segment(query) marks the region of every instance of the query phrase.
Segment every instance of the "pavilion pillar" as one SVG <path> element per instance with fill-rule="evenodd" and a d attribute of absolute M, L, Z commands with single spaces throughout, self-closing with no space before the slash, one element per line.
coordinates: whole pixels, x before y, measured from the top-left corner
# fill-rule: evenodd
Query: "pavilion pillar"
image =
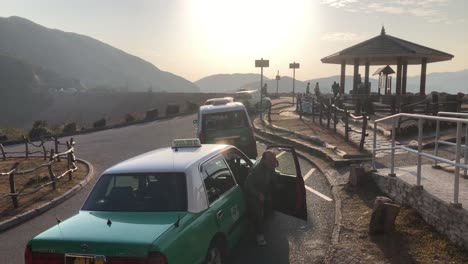
<path fill-rule="evenodd" d="M 353 82 L 353 93 L 354 95 L 357 91 L 357 86 L 359 70 L 359 58 L 355 58 L 354 61 L 354 65 Z"/>
<path fill-rule="evenodd" d="M 424 58 L 423 57 L 421 66 L 420 85 L 420 95 L 425 95 L 426 77 L 427 59 L 428 58 Z"/>
<path fill-rule="evenodd" d="M 398 58 L 397 61 L 397 73 L 396 79 L 397 77 L 396 84 L 396 94 L 397 96 L 402 94 L 401 86 L 402 82 L 401 83 L 402 67 L 402 63 L 401 58 Z"/>
<path fill-rule="evenodd" d="M 346 66 L 346 62 L 343 60 L 341 64 L 341 68 L 340 85 L 340 90 L 341 88 L 340 94 L 342 94 L 342 96 L 345 92 L 345 82 Z"/>
<path fill-rule="evenodd" d="M 407 85 L 407 71 L 408 63 L 409 62 L 405 61 L 403 63 L 403 68 L 402 72 L 403 70 L 402 77 L 402 94 L 404 95 L 408 92 L 406 91 Z"/>
<path fill-rule="evenodd" d="M 365 92 L 369 94 L 370 94 L 370 90 L 369 75 L 369 68 L 370 64 L 369 61 L 366 61 L 365 66 L 365 78 L 364 82 L 365 86 Z"/>

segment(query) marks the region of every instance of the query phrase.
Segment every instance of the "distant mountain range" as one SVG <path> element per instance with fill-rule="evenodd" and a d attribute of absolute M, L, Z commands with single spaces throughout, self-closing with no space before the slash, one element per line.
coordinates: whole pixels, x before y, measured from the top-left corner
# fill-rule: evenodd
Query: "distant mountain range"
<path fill-rule="evenodd" d="M 191 82 L 174 74 L 160 70 L 151 63 L 90 37 L 74 33 L 65 32 L 55 29 L 50 29 L 34 23 L 26 19 L 14 16 L 6 18 L 0 18 L 0 54 L 16 58 L 25 63 L 32 65 L 55 75 L 52 79 L 75 80 L 88 88 L 103 87 L 117 88 L 130 91 L 146 91 L 151 90 L 155 92 L 161 91 L 174 92 L 200 92 L 199 88 Z"/>
<path fill-rule="evenodd" d="M 209 76 L 195 82 L 202 92 L 216 92 L 220 93 L 227 92 L 234 92 L 241 88 L 248 89 L 260 89 L 260 74 L 248 74 L 221 74 Z M 427 75 L 426 80 L 426 94 L 433 91 L 444 92 L 454 94 L 459 92 L 468 93 L 468 69 L 460 71 L 454 72 L 432 73 Z M 335 80 L 338 84 L 340 80 L 340 75 L 307 80 L 305 81 L 295 80 L 295 91 L 300 93 L 305 92 L 308 83 L 310 83 L 310 91 L 313 92 L 315 86 L 318 81 L 320 89 L 323 93 L 331 92 L 331 86 Z M 281 80 L 278 83 L 278 89 L 279 93 L 292 92 L 293 80 L 290 76 L 281 76 Z M 407 79 L 407 92 L 419 93 L 420 76 L 414 76 Z M 277 81 L 264 76 L 264 81 L 267 85 L 267 90 L 272 93 L 276 92 L 277 86 Z M 353 76 L 346 76 L 345 84 L 347 94 L 352 88 Z M 370 78 L 372 92 L 377 92 L 378 86 L 378 79 Z M 393 76 L 392 91 L 395 91 L 395 76 Z"/>

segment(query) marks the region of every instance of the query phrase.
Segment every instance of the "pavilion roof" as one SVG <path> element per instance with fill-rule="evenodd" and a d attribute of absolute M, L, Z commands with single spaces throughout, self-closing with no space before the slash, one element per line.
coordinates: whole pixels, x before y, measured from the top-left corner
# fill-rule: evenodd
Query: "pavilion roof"
<path fill-rule="evenodd" d="M 347 65 L 354 65 L 354 59 L 359 58 L 359 65 L 364 65 L 368 61 L 370 65 L 380 65 L 397 64 L 398 58 L 401 58 L 403 62 L 406 61 L 410 64 L 421 64 L 423 58 L 426 58 L 428 63 L 450 60 L 455 56 L 450 54 L 427 47 L 401 39 L 391 36 L 386 34 L 385 30 L 382 26 L 381 34 L 375 37 L 352 46 L 341 51 L 321 59 L 322 63 L 340 64 L 344 61 Z"/>

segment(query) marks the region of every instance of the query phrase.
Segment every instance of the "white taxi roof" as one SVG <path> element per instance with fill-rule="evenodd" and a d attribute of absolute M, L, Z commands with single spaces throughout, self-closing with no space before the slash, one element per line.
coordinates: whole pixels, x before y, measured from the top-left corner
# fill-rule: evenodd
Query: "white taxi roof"
<path fill-rule="evenodd" d="M 184 172 L 192 165 L 203 161 L 227 148 L 227 145 L 219 144 L 204 144 L 200 147 L 184 147 L 175 149 L 170 147 L 166 148 L 162 148 L 139 155 L 119 163 L 106 170 L 104 173 L 110 174 L 125 173 L 136 173 L 159 172 Z"/>
<path fill-rule="evenodd" d="M 238 102 L 232 102 L 228 103 L 219 105 L 204 105 L 200 107 L 200 113 L 216 113 L 229 111 L 238 110 L 245 111 L 245 107 L 242 103 Z"/>

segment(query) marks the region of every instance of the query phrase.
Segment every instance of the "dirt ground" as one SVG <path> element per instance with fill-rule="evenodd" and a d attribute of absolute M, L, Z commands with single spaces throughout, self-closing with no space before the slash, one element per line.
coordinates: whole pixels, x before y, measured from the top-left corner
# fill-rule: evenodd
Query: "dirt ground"
<path fill-rule="evenodd" d="M 17 192 L 31 193 L 18 198 L 19 208 L 14 208 L 11 197 L 5 195 L 10 192 L 9 176 L 0 176 L 0 222 L 38 207 L 62 195 L 83 180 L 88 173 L 88 169 L 84 164 L 77 162 L 78 170 L 73 173 L 73 178 L 70 182 L 67 174 L 56 182 L 56 190 L 53 190 L 51 185 L 46 186 L 35 192 L 38 187 L 50 181 L 48 167 L 41 168 L 34 172 L 29 174 L 15 176 L 15 187 Z M 30 158 L 26 160 L 23 158 L 10 158 L 5 161 L 0 160 L 0 173 L 9 172 L 15 162 L 20 162 L 18 169 L 21 171 L 31 169 L 47 162 L 40 158 Z M 67 170 L 67 161 L 62 159 L 61 162 L 54 163 L 52 169 L 55 175 L 58 176 Z"/>
<path fill-rule="evenodd" d="M 326 263 L 345 263 L 337 260 L 348 260 L 347 263 L 425 263 L 468 263 L 468 251 L 451 243 L 442 235 L 436 232 L 430 225 L 426 224 L 416 212 L 409 208 L 401 208 L 395 224 L 395 231 L 390 234 L 371 236 L 368 231 L 374 201 L 376 196 L 384 196 L 373 182 L 369 182 L 357 188 L 346 184 L 340 191 L 342 202 L 342 226 L 338 245 L 332 249 L 335 253 L 333 259 L 328 259 Z"/>

